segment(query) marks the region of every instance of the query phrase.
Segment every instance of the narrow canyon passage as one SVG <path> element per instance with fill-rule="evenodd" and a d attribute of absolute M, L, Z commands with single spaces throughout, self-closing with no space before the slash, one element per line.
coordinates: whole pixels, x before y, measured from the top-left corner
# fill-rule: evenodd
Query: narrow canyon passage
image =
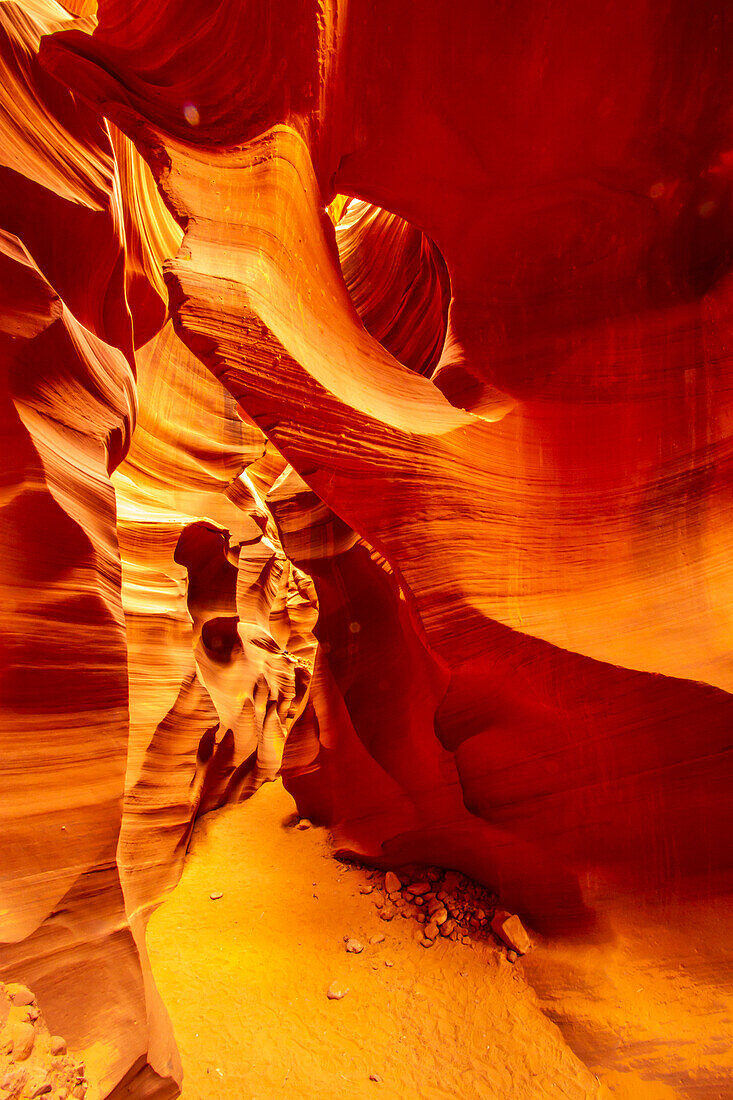
<path fill-rule="evenodd" d="M 111 0 L 0 0 L 0 1100 L 291 1100 L 729 1100 L 733 1095 L 733 293 L 733 2 L 726 0 Z"/>

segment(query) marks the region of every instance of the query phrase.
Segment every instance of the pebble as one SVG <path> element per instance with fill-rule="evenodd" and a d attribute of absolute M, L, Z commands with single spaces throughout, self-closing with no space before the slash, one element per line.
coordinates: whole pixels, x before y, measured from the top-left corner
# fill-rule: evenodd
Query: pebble
<path fill-rule="evenodd" d="M 373 883 L 366 884 L 361 884 L 359 890 L 362 895 L 368 895 L 372 893 L 374 889 Z"/>
<path fill-rule="evenodd" d="M 448 919 L 441 924 L 439 929 L 442 937 L 449 937 L 455 931 L 456 925 L 454 919 Z"/>
<path fill-rule="evenodd" d="M 437 937 L 438 933 L 438 925 L 431 921 L 426 924 L 424 931 L 424 935 L 433 941 Z"/>
<path fill-rule="evenodd" d="M 31 1092 L 31 1096 L 32 1100 L 41 1096 L 46 1095 L 52 1092 L 52 1085 L 50 1082 L 46 1082 L 39 1085 L 35 1090 Z"/>
<path fill-rule="evenodd" d="M 32 1017 L 33 1005 L 24 1005 L 22 1006 L 11 1006 L 8 1014 L 7 1023 L 9 1025 L 32 1022 Z"/>
<path fill-rule="evenodd" d="M 400 891 L 402 884 L 398 876 L 393 871 L 388 871 L 385 876 L 385 887 L 388 894 L 395 891 Z"/>
<path fill-rule="evenodd" d="M 300 818 L 296 827 L 300 830 L 306 830 L 311 828 L 312 824 L 310 820 L 306 818 Z"/>
<path fill-rule="evenodd" d="M 431 888 L 431 883 L 424 881 L 421 882 L 413 883 L 406 888 L 413 896 L 424 895 L 430 892 Z"/>
<path fill-rule="evenodd" d="M 337 981 L 333 981 L 328 988 L 327 993 L 328 999 L 335 1000 L 339 1000 L 343 998 L 349 990 L 343 988 Z"/>
<path fill-rule="evenodd" d="M 24 1061 L 29 1058 L 32 1052 L 35 1040 L 35 1032 L 32 1024 L 28 1023 L 19 1023 L 14 1026 L 13 1031 L 13 1045 L 12 1052 L 13 1056 L 16 1061 Z"/>
<path fill-rule="evenodd" d="M 423 935 L 420 941 L 421 945 L 426 948 L 433 946 L 433 940 L 424 935 Z"/>
<path fill-rule="evenodd" d="M 382 1079 L 379 1074 L 373 1073 L 369 1075 L 369 1080 L 376 1083 L 381 1083 Z"/>
<path fill-rule="evenodd" d="M 508 950 L 507 955 L 508 961 L 511 963 L 516 963 L 518 956 L 517 952 L 513 950 Z"/>
<path fill-rule="evenodd" d="M 393 906 L 382 908 L 379 913 L 380 918 L 385 921 L 391 921 L 394 917 L 396 911 Z"/>
<path fill-rule="evenodd" d="M 24 1006 L 32 1004 L 35 999 L 34 995 L 28 987 L 24 985 L 13 983 L 6 986 L 6 991 L 10 997 L 13 1005 L 18 1006 Z"/>
<path fill-rule="evenodd" d="M 27 1081 L 28 1077 L 28 1071 L 24 1068 L 9 1068 L 0 1082 L 0 1089 L 7 1092 L 11 1097 L 20 1096 Z"/>
<path fill-rule="evenodd" d="M 50 1041 L 50 1051 L 53 1056 L 61 1056 L 67 1053 L 67 1045 L 65 1039 L 59 1036 L 51 1036 Z"/>
<path fill-rule="evenodd" d="M 385 958 L 384 963 L 385 966 L 390 968 L 394 966 L 394 965 L 393 961 L 386 959 Z"/>
<path fill-rule="evenodd" d="M 445 923 L 448 919 L 448 911 L 443 907 L 432 913 L 431 918 L 434 923 L 438 925 Z"/>
<path fill-rule="evenodd" d="M 506 946 L 520 954 L 526 954 L 532 947 L 531 941 L 520 919 L 517 915 L 510 914 L 504 910 L 497 910 L 491 922 L 491 929 L 494 933 Z"/>
<path fill-rule="evenodd" d="M 381 943 L 385 941 L 385 935 L 380 933 L 379 934 L 373 935 L 370 939 L 370 944 L 375 945 Z"/>
<path fill-rule="evenodd" d="M 347 938 L 345 944 L 346 953 L 359 954 L 364 951 L 364 945 L 357 940 L 352 938 Z"/>
<path fill-rule="evenodd" d="M 212 892 L 209 896 L 211 901 L 220 900 L 223 896 L 223 892 Z"/>

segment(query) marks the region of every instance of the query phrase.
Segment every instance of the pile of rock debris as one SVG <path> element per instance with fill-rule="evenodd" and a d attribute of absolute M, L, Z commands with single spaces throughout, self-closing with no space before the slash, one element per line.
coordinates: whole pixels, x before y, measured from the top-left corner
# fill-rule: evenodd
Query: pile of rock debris
<path fill-rule="evenodd" d="M 469 945 L 476 939 L 495 938 L 507 950 L 508 958 L 513 961 L 531 948 L 531 941 L 518 916 L 497 907 L 497 899 L 478 883 L 457 872 L 438 868 L 428 868 L 416 873 L 394 872 L 367 871 L 368 882 L 360 889 L 366 894 L 372 894 L 382 920 L 390 921 L 397 916 L 414 920 L 420 925 L 419 940 L 425 948 L 431 947 L 439 937 Z"/>
<path fill-rule="evenodd" d="M 0 1100 L 33 1100 L 42 1096 L 46 1100 L 84 1100 L 88 1086 L 83 1065 L 68 1055 L 65 1039 L 51 1034 L 44 1023 L 34 995 L 24 984 L 0 984 Z"/>

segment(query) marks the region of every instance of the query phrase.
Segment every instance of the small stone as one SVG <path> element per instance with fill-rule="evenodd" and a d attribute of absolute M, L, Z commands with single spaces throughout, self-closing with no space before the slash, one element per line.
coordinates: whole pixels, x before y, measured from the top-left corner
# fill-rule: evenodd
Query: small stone
<path fill-rule="evenodd" d="M 432 922 L 425 924 L 424 935 L 432 940 L 436 938 L 438 934 L 438 925 Z"/>
<path fill-rule="evenodd" d="M 303 831 L 311 828 L 312 824 L 310 820 L 306 818 L 300 818 L 297 824 L 297 828 Z"/>
<path fill-rule="evenodd" d="M 4 1091 L 8 1097 L 19 1097 L 23 1091 L 25 1085 L 28 1079 L 28 1071 L 24 1068 L 18 1068 L 10 1067 L 5 1074 L 0 1082 L 0 1090 Z"/>
<path fill-rule="evenodd" d="M 374 888 L 373 883 L 366 883 L 360 885 L 359 890 L 362 895 L 369 895 L 373 892 Z"/>
<path fill-rule="evenodd" d="M 358 940 L 351 938 L 346 938 L 345 948 L 348 953 L 359 954 L 364 951 L 364 946 Z"/>
<path fill-rule="evenodd" d="M 385 876 L 385 887 L 388 893 L 392 893 L 401 889 L 402 884 L 398 876 L 393 871 L 388 871 Z"/>
<path fill-rule="evenodd" d="M 491 923 L 491 930 L 506 946 L 520 954 L 526 954 L 532 947 L 531 941 L 518 916 L 510 914 L 503 910 L 497 910 Z"/>
<path fill-rule="evenodd" d="M 371 945 L 376 945 L 385 941 L 385 935 L 380 933 L 372 936 L 369 941 Z"/>
<path fill-rule="evenodd" d="M 424 935 L 423 935 L 420 941 L 421 945 L 426 948 L 433 946 L 433 940 Z"/>
<path fill-rule="evenodd" d="M 55 1035 L 50 1037 L 50 1051 L 53 1056 L 61 1056 L 67 1053 L 67 1045 L 65 1040 L 60 1036 Z"/>
<path fill-rule="evenodd" d="M 518 956 L 517 952 L 513 950 L 509 950 L 507 953 L 507 958 L 510 963 L 516 963 Z"/>
<path fill-rule="evenodd" d="M 10 998 L 13 1005 L 18 1006 L 24 1006 L 32 1004 L 35 999 L 34 995 L 28 987 L 21 984 L 13 983 L 6 986 L 6 991 Z"/>
<path fill-rule="evenodd" d="M 422 912 L 417 912 L 416 919 L 419 923 L 424 924 L 426 921 L 426 914 Z"/>
<path fill-rule="evenodd" d="M 9 1028 L 16 1024 L 32 1022 L 32 1017 L 33 1005 L 24 1005 L 22 1006 L 11 1006 L 8 1013 L 7 1024 Z"/>
<path fill-rule="evenodd" d="M 414 883 L 408 886 L 407 890 L 414 896 L 424 895 L 430 892 L 431 887 L 429 882 L 422 881 L 420 882 Z"/>
<path fill-rule="evenodd" d="M 425 904 L 424 901 L 423 897 L 419 896 L 414 896 L 413 900 L 415 905 L 421 906 Z"/>
<path fill-rule="evenodd" d="M 339 1000 L 343 998 L 349 990 L 344 988 L 337 981 L 333 981 L 328 988 L 327 993 L 328 999 L 335 1000 Z"/>
<path fill-rule="evenodd" d="M 38 1097 L 52 1093 L 52 1087 L 51 1083 L 47 1082 L 38 1085 L 30 1094 L 32 1099 L 33 1100 Z"/>
<path fill-rule="evenodd" d="M 223 892 L 212 892 L 209 896 L 211 901 L 220 900 L 223 896 Z"/>
<path fill-rule="evenodd" d="M 439 926 L 440 935 L 444 937 L 450 937 L 455 930 L 456 926 L 454 920 L 448 919 Z"/>
<path fill-rule="evenodd" d="M 396 911 L 393 906 L 385 907 L 381 909 L 379 915 L 382 920 L 386 921 L 390 921 L 394 918 Z"/>
<path fill-rule="evenodd" d="M 470 936 L 464 935 L 463 935 L 461 939 L 462 944 L 467 945 L 465 946 L 470 946 L 472 943 Z"/>
<path fill-rule="evenodd" d="M 391 891 L 387 896 L 390 901 L 395 902 L 401 900 L 402 896 L 400 891 Z"/>
<path fill-rule="evenodd" d="M 389 968 L 392 968 L 394 965 L 393 961 L 386 959 L 384 961 L 384 965 Z"/>
<path fill-rule="evenodd" d="M 13 1026 L 13 1045 L 12 1052 L 13 1056 L 16 1061 L 24 1061 L 29 1058 L 32 1052 L 35 1040 L 35 1032 L 32 1024 L 28 1023 L 20 1023 Z"/>
<path fill-rule="evenodd" d="M 381 1083 L 382 1079 L 379 1074 L 373 1073 L 369 1075 L 369 1080 L 376 1083 Z"/>
<path fill-rule="evenodd" d="M 443 906 L 441 908 L 433 912 L 431 916 L 432 921 L 437 925 L 441 925 L 448 920 L 448 912 Z"/>

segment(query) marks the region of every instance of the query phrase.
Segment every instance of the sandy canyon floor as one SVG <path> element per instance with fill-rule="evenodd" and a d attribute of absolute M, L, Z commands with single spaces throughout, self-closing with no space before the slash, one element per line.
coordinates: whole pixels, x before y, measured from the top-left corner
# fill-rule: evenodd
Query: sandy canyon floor
<path fill-rule="evenodd" d="M 270 1100 L 281 1096 L 299 1100 L 413 1100 L 532 1100 L 536 1098 L 669 1100 L 681 1094 L 664 1083 L 648 1084 L 632 1073 L 593 1073 L 571 1050 L 557 1026 L 544 1013 L 524 971 L 540 974 L 544 949 L 513 966 L 498 947 L 476 941 L 472 946 L 441 940 L 427 950 L 418 943 L 419 926 L 410 919 L 381 920 L 370 896 L 359 893 L 367 872 L 332 859 L 325 830 L 292 828 L 294 804 L 279 782 L 265 785 L 250 802 L 209 814 L 197 827 L 181 883 L 150 920 L 148 942 L 156 980 L 170 1013 L 184 1064 L 183 1100 Z M 366 947 L 361 954 L 347 954 L 343 937 L 355 937 Z M 327 998 L 327 990 L 333 982 L 348 991 L 340 1001 Z M 556 968 L 560 959 L 548 956 L 547 966 Z M 370 944 L 370 939 L 381 934 L 384 942 Z"/>

